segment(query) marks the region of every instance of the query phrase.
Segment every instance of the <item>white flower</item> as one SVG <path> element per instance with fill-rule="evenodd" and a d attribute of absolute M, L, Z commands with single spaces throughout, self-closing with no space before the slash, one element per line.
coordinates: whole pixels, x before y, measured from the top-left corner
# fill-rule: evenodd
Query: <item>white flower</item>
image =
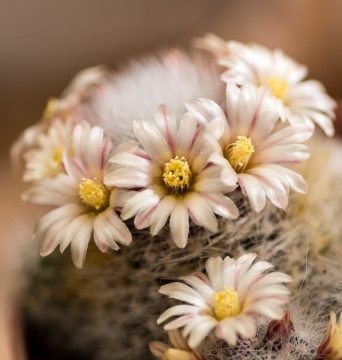
<path fill-rule="evenodd" d="M 163 327 L 167 331 L 183 327 L 183 336 L 189 336 L 188 341 L 190 347 L 195 348 L 200 344 L 211 330 L 215 329 L 216 335 L 231 345 L 236 345 L 239 336 L 243 338 L 250 338 L 255 336 L 256 328 L 254 317 L 261 315 L 271 319 L 280 319 L 284 316 L 282 306 L 289 301 L 289 290 L 280 283 L 293 281 L 288 275 L 278 272 L 262 274 L 273 266 L 267 262 L 261 261 L 251 265 L 257 254 L 246 254 L 236 260 L 229 257 L 224 258 L 214 257 L 208 259 L 206 265 L 207 276 L 202 273 L 197 273 L 180 278 L 189 285 L 179 282 L 171 283 L 161 287 L 159 292 L 175 299 L 180 300 L 191 305 L 177 305 L 170 308 L 163 313 L 157 321 L 161 323 L 173 316 L 178 316 Z"/>
<path fill-rule="evenodd" d="M 226 160 L 214 153 L 220 149 L 216 141 L 211 140 L 204 130 L 198 127 L 195 120 L 189 115 L 185 114 L 178 123 L 170 108 L 165 105 L 161 105 L 156 114 L 156 125 L 147 121 L 135 121 L 133 126 L 135 135 L 146 151 L 138 149 L 133 153 L 117 153 L 110 161 L 122 167 L 106 176 L 105 184 L 112 186 L 131 188 L 144 188 L 127 202 L 122 210 L 121 217 L 127 219 L 135 216 L 135 226 L 140 229 L 150 226 L 151 235 L 156 235 L 170 216 L 170 225 L 171 235 L 175 243 L 181 248 L 185 247 L 187 242 L 189 229 L 189 216 L 196 224 L 213 232 L 217 231 L 218 223 L 214 213 L 229 219 L 238 218 L 238 209 L 228 197 L 223 195 L 236 188 L 237 177 L 231 167 L 227 168 L 222 177 L 221 173 L 222 167 L 213 162 Z M 211 130 L 215 133 L 223 134 L 223 123 L 220 119 L 211 123 Z"/>
<path fill-rule="evenodd" d="M 202 38 L 195 38 L 193 41 L 193 46 L 200 49 L 206 50 L 212 53 L 215 57 L 220 58 L 224 56 L 229 54 L 229 50 L 227 44 L 227 42 L 218 36 L 214 34 L 210 33 L 208 33 Z"/>
<path fill-rule="evenodd" d="M 317 354 L 317 359 L 324 360 L 342 360 L 342 313 L 341 313 L 338 321 L 337 321 L 335 312 L 331 312 L 330 316 L 330 320 L 327 327 L 327 331 L 325 337 L 322 342 L 318 349 Z"/>
<path fill-rule="evenodd" d="M 80 103 L 86 100 L 90 90 L 95 87 L 100 85 L 104 82 L 106 70 L 102 66 L 98 66 L 81 70 L 72 80 L 69 86 L 64 91 L 60 99 L 53 97 L 49 99 L 41 117 L 40 121 L 26 129 L 12 146 L 11 151 L 11 156 L 16 162 L 24 152 L 37 146 L 39 137 L 47 132 L 52 121 L 57 118 L 65 121 L 71 117 L 75 124 L 81 121 L 80 109 L 79 108 Z"/>
<path fill-rule="evenodd" d="M 264 208 L 268 197 L 275 206 L 283 209 L 287 207 L 289 189 L 302 193 L 307 193 L 306 183 L 300 175 L 286 167 L 298 164 L 309 157 L 308 147 L 299 143 L 308 139 L 314 131 L 305 124 L 297 124 L 286 127 L 280 130 L 274 129 L 279 115 L 279 104 L 276 99 L 268 94 L 267 87 L 244 86 L 240 88 L 233 84 L 228 84 L 226 95 L 226 107 L 224 112 L 214 101 L 206 99 L 200 99 L 186 103 L 187 108 L 200 124 L 207 126 L 215 119 L 220 118 L 226 119 L 226 127 L 220 142 L 223 154 L 236 172 L 238 177 L 238 182 L 244 195 L 248 198 L 253 208 L 259 212 Z"/>
<path fill-rule="evenodd" d="M 126 226 L 114 211 L 121 208 L 130 195 L 127 191 L 110 188 L 103 184 L 103 179 L 108 171 L 108 160 L 111 149 L 111 141 L 109 137 L 103 139 L 103 130 L 97 127 L 91 128 L 88 123 L 83 122 L 75 127 L 72 136 L 72 154 L 65 148 L 63 155 L 63 161 L 66 174 L 59 174 L 52 178 L 44 178 L 36 183 L 37 184 L 23 194 L 23 199 L 34 203 L 57 206 L 58 208 L 45 215 L 38 223 L 35 230 L 35 237 L 44 240 L 41 249 L 41 256 L 49 255 L 59 244 L 62 253 L 71 242 L 71 249 L 72 259 L 77 268 L 81 268 L 84 263 L 89 240 L 93 233 L 94 241 L 102 252 L 107 251 L 108 247 L 115 250 L 119 249 L 117 242 L 127 245 L 131 242 L 131 234 Z"/>
<path fill-rule="evenodd" d="M 168 332 L 170 344 L 170 346 L 164 343 L 156 341 L 150 343 L 149 347 L 153 355 L 158 358 L 164 360 L 205 360 L 203 356 L 195 349 L 190 348 L 186 340 L 178 329 Z"/>
<path fill-rule="evenodd" d="M 47 133 L 42 133 L 37 136 L 37 147 L 27 151 L 24 155 L 25 163 L 25 171 L 23 177 L 23 181 L 34 181 L 50 176 L 54 176 L 65 171 L 62 160 L 63 151 L 72 133 L 75 124 L 70 120 L 64 122 L 59 118 L 52 120 L 52 121 Z"/>
<path fill-rule="evenodd" d="M 332 121 L 335 117 L 334 109 L 336 105 L 335 101 L 329 96 L 328 96 L 324 87 L 321 83 L 315 80 L 309 80 L 303 81 L 307 74 L 307 68 L 299 64 L 287 56 L 280 50 L 276 50 L 272 51 L 262 46 L 255 44 L 246 45 L 235 41 L 226 42 L 228 55 L 219 58 L 218 63 L 229 69 L 222 74 L 222 79 L 228 83 L 232 82 L 238 85 L 250 84 L 258 87 L 264 85 L 268 85 L 272 95 L 279 99 L 283 107 L 282 120 L 288 120 L 291 124 L 304 123 L 313 128 L 315 123 L 320 126 L 327 135 L 331 137 L 334 133 L 334 127 Z"/>

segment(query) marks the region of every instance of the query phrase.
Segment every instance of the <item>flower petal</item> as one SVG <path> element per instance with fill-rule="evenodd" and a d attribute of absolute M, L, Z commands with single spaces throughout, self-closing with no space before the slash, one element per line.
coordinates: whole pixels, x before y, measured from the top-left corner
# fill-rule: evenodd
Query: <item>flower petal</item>
<path fill-rule="evenodd" d="M 151 218 L 151 226 L 150 230 L 152 235 L 156 235 L 161 229 L 165 224 L 167 220 L 172 212 L 175 206 L 177 201 L 175 196 L 171 195 L 168 195 L 163 198 L 159 203 Z"/>
<path fill-rule="evenodd" d="M 158 128 L 161 134 L 166 140 L 173 154 L 175 150 L 175 144 L 177 136 L 177 123 L 176 118 L 171 109 L 171 108 L 164 104 L 159 106 L 155 116 L 155 121 Z"/>
<path fill-rule="evenodd" d="M 228 219 L 234 219 L 238 218 L 239 214 L 239 210 L 238 209 L 231 199 L 219 193 L 210 193 L 204 192 L 199 194 L 210 207 L 214 213 L 220 216 L 224 217 Z"/>
<path fill-rule="evenodd" d="M 255 176 L 248 174 L 240 173 L 238 176 L 239 180 L 239 184 L 241 188 L 243 195 L 247 197 L 250 201 L 251 205 L 255 211 L 259 212 L 265 207 L 266 203 L 266 196 L 262 186 L 259 180 Z"/>
<path fill-rule="evenodd" d="M 181 200 L 177 200 L 177 202 L 174 207 L 171 214 L 170 219 L 170 226 L 171 236 L 176 245 L 180 248 L 184 248 L 186 245 L 188 240 L 189 226 L 189 215 L 188 210 Z"/>

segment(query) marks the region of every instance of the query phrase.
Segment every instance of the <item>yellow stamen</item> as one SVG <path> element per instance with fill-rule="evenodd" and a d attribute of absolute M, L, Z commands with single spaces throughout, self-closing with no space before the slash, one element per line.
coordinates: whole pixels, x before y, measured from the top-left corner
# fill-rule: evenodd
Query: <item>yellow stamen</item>
<path fill-rule="evenodd" d="M 52 158 L 54 162 L 59 164 L 60 163 L 62 159 L 63 151 L 64 150 L 63 147 L 59 147 L 57 148 L 56 148 L 53 154 Z"/>
<path fill-rule="evenodd" d="M 186 158 L 184 157 L 179 158 L 176 156 L 175 158 L 170 160 L 170 162 L 166 163 L 164 170 L 163 179 L 167 187 L 175 194 L 184 193 L 189 189 L 192 175 Z"/>
<path fill-rule="evenodd" d="M 93 180 L 89 179 L 83 178 L 81 183 L 79 185 L 79 195 L 82 201 L 88 206 L 93 209 L 98 210 L 106 209 L 109 205 L 109 201 L 110 193 L 109 189 L 95 178 Z"/>
<path fill-rule="evenodd" d="M 242 309 L 241 308 L 240 300 L 239 299 L 238 294 L 232 287 L 229 289 L 225 289 L 219 292 L 217 292 L 212 295 L 214 299 L 215 303 L 214 308 L 217 319 L 220 320 L 236 316 L 240 314 Z"/>
<path fill-rule="evenodd" d="M 288 82 L 276 76 L 269 76 L 267 79 L 266 83 L 270 86 L 273 97 L 274 96 L 282 100 L 287 90 L 288 86 Z"/>
<path fill-rule="evenodd" d="M 246 167 L 251 156 L 254 151 L 254 147 L 252 144 L 251 139 L 244 136 L 237 136 L 237 141 L 227 146 L 224 152 L 226 158 L 237 173 L 242 172 Z"/>

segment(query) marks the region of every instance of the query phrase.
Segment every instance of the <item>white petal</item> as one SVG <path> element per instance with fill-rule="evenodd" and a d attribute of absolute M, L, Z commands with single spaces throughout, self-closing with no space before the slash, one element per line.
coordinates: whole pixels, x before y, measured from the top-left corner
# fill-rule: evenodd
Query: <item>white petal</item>
<path fill-rule="evenodd" d="M 212 288 L 215 292 L 221 291 L 223 288 L 223 279 L 222 275 L 223 265 L 223 261 L 221 257 L 210 257 L 206 262 L 206 269 Z"/>
<path fill-rule="evenodd" d="M 200 195 L 213 211 L 216 214 L 229 219 L 234 219 L 238 218 L 239 214 L 238 208 L 235 205 L 232 200 L 222 194 L 218 193 L 211 193 L 203 192 L 205 193 L 200 193 Z"/>
<path fill-rule="evenodd" d="M 160 200 L 160 196 L 155 192 L 153 188 L 148 188 L 138 193 L 130 199 L 127 202 L 123 208 L 121 213 L 121 217 L 125 220 L 130 218 L 136 215 L 136 214 L 149 208 L 151 208 L 158 204 Z"/>
<path fill-rule="evenodd" d="M 123 153 L 132 153 L 132 154 L 136 152 L 139 146 L 139 144 L 137 141 L 133 140 L 128 140 L 118 145 L 113 151 L 109 160 L 111 163 L 112 156 L 113 158 L 116 154 Z"/>
<path fill-rule="evenodd" d="M 177 123 L 176 118 L 171 109 L 171 108 L 164 104 L 159 106 L 157 112 L 155 116 L 155 121 L 158 128 L 161 134 L 166 140 L 173 153 L 175 150 L 175 146 L 177 135 Z"/>
<path fill-rule="evenodd" d="M 203 282 L 201 278 L 197 277 L 195 272 L 195 274 L 179 278 L 184 281 L 197 291 L 208 304 L 213 305 L 214 301 L 212 296 L 214 292 L 213 289 L 204 282 Z"/>
<path fill-rule="evenodd" d="M 108 186 L 113 186 L 129 188 L 136 188 L 145 187 L 151 184 L 152 178 L 148 175 L 142 172 L 125 168 L 115 170 L 104 177 L 104 184 Z"/>
<path fill-rule="evenodd" d="M 165 344 L 161 342 L 157 341 L 154 341 L 149 343 L 149 348 L 152 354 L 156 357 L 162 359 L 164 353 L 169 347 Z"/>
<path fill-rule="evenodd" d="M 235 268 L 234 289 L 238 289 L 239 283 L 241 279 L 249 268 L 256 257 L 257 255 L 254 253 L 249 253 L 251 254 L 246 254 L 240 257 L 236 260 L 235 267 Z"/>
<path fill-rule="evenodd" d="M 81 234 L 84 233 L 83 237 L 85 242 L 88 244 L 89 239 L 91 234 L 91 232 L 90 233 L 88 238 L 87 238 L 90 227 L 91 225 L 91 229 L 92 231 L 93 225 L 93 221 L 95 217 L 95 215 L 87 213 L 82 215 L 81 215 L 76 218 L 72 221 L 70 225 L 63 230 L 63 239 L 61 240 L 60 247 L 60 251 L 63 253 L 66 248 L 75 237 L 81 232 Z M 82 231 L 83 226 L 84 227 L 84 231 Z"/>
<path fill-rule="evenodd" d="M 155 162 L 159 164 L 163 164 L 168 161 L 173 157 L 169 146 L 167 142 L 164 138 L 160 133 L 158 129 L 153 123 L 146 121 L 134 121 L 133 126 L 134 132 L 137 138 L 144 148 L 147 153 Z"/>
<path fill-rule="evenodd" d="M 194 223 L 207 229 L 212 232 L 216 232 L 218 227 L 218 223 L 216 218 L 212 210 L 201 197 L 198 193 L 193 192 L 185 195 L 184 200 L 184 204 L 188 209 L 190 216 Z"/>
<path fill-rule="evenodd" d="M 266 196 L 262 186 L 258 179 L 254 176 L 249 174 L 244 174 L 242 173 L 238 175 L 239 179 L 239 184 L 241 188 L 243 195 L 247 197 L 250 201 L 251 205 L 255 211 L 259 212 L 265 207 L 266 201 Z"/>
<path fill-rule="evenodd" d="M 187 314 L 197 314 L 200 310 L 198 307 L 190 305 L 177 305 L 168 309 L 158 318 L 157 323 L 158 324 L 162 323 L 163 322 L 169 318 L 173 316 L 175 316 Z"/>
<path fill-rule="evenodd" d="M 177 201 L 176 202 L 176 197 L 172 195 L 168 195 L 163 198 L 159 203 L 151 218 L 151 226 L 150 230 L 152 235 L 156 235 L 161 229 L 165 224 L 170 215 L 174 208 Z"/>
<path fill-rule="evenodd" d="M 172 298 L 194 305 L 202 310 L 212 313 L 210 308 L 200 294 L 193 289 L 191 287 L 179 282 L 174 282 L 163 286 L 158 290 L 162 294 L 167 295 Z"/>
<path fill-rule="evenodd" d="M 217 118 L 222 118 L 220 119 L 226 120 L 225 114 L 218 104 L 213 101 L 209 99 L 199 98 L 199 99 L 185 102 L 185 105 L 187 109 L 191 114 L 198 122 L 204 126 L 208 124 L 213 120 Z"/>
<path fill-rule="evenodd" d="M 176 144 L 177 152 L 179 151 L 180 154 L 186 154 L 189 150 L 192 145 L 194 138 L 196 133 L 197 125 L 196 121 L 189 114 L 185 114 L 181 119 L 179 125 Z"/>
<path fill-rule="evenodd" d="M 186 245 L 188 240 L 189 226 L 189 214 L 187 208 L 182 202 L 184 201 L 178 200 L 175 206 L 172 211 L 170 218 L 170 226 L 171 236 L 176 245 L 180 248 L 184 248 Z"/>
<path fill-rule="evenodd" d="M 203 317 L 202 321 L 201 322 L 191 333 L 189 337 L 188 343 L 191 348 L 195 348 L 198 347 L 210 331 L 215 327 L 217 323 L 214 319 L 209 317 L 205 318 Z"/>
<path fill-rule="evenodd" d="M 93 230 L 93 217 L 89 215 L 87 217 L 87 221 L 84 221 L 82 225 L 74 236 L 71 243 L 71 256 L 73 262 L 77 268 L 82 268 L 84 264 L 89 241 Z"/>
<path fill-rule="evenodd" d="M 154 213 L 158 206 L 158 204 L 157 204 L 152 207 L 145 210 L 139 213 L 135 216 L 134 223 L 135 227 L 140 230 L 150 226 L 151 224 L 152 216 Z"/>

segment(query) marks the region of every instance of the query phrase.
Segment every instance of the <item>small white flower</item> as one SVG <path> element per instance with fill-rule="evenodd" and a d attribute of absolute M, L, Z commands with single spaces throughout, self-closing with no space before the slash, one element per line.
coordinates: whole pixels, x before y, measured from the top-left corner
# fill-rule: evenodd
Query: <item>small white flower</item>
<path fill-rule="evenodd" d="M 227 55 L 218 58 L 218 63 L 229 69 L 222 74 L 222 78 L 225 82 L 240 85 L 250 84 L 258 87 L 264 85 L 268 85 L 270 91 L 280 102 L 283 106 L 282 119 L 287 120 L 292 124 L 304 123 L 313 128 L 315 123 L 321 127 L 327 136 L 332 136 L 334 133 L 334 127 L 332 121 L 335 117 L 334 109 L 336 105 L 335 101 L 327 94 L 323 85 L 319 82 L 315 80 L 309 80 L 303 81 L 307 74 L 307 68 L 303 65 L 299 64 L 287 56 L 280 50 L 276 50 L 272 51 L 260 45 L 254 44 L 247 45 L 233 41 L 226 42 Z M 224 44 L 221 42 L 221 49 Z"/>
<path fill-rule="evenodd" d="M 57 118 L 66 121 L 71 119 L 75 124 L 81 121 L 82 115 L 81 117 L 79 106 L 88 97 L 90 89 L 100 85 L 104 82 L 106 70 L 102 66 L 98 66 L 81 70 L 72 80 L 69 86 L 64 91 L 60 99 L 53 97 L 49 99 L 41 117 L 40 121 L 26 129 L 20 136 L 13 145 L 11 149 L 11 156 L 16 162 L 24 152 L 37 146 L 38 140 L 42 134 L 45 134 L 48 130 L 52 121 Z"/>
<path fill-rule="evenodd" d="M 68 142 L 74 127 L 74 123 L 70 120 L 64 122 L 58 118 L 52 121 L 47 133 L 42 133 L 37 136 L 37 147 L 28 151 L 24 154 L 25 164 L 25 171 L 23 177 L 23 181 L 35 181 L 45 177 L 54 176 L 65 171 L 62 160 L 64 148 Z"/>
<path fill-rule="evenodd" d="M 111 141 L 109 137 L 103 139 L 103 130 L 97 127 L 91 128 L 88 123 L 83 122 L 75 127 L 72 136 L 72 154 L 65 148 L 63 155 L 63 162 L 66 174 L 59 174 L 52 178 L 44 178 L 37 181 L 36 185 L 23 194 L 23 199 L 34 203 L 47 205 L 58 206 L 58 208 L 45 215 L 36 225 L 35 236 L 43 240 L 41 251 L 42 256 L 48 255 L 60 244 L 61 253 L 71 243 L 72 259 L 77 268 L 81 268 L 84 263 L 89 240 L 93 234 L 95 242 L 101 251 L 105 252 L 109 247 L 115 250 L 119 249 L 117 242 L 127 245 L 131 242 L 131 235 L 128 229 L 116 213 L 115 209 L 121 209 L 125 201 L 132 195 L 126 191 L 108 187 L 103 183 L 103 179 L 108 171 L 108 160 L 111 149 Z"/>
<path fill-rule="evenodd" d="M 170 216 L 170 225 L 171 235 L 175 243 L 181 248 L 185 247 L 188 239 L 189 225 L 189 216 L 196 224 L 213 232 L 217 231 L 218 223 L 214 213 L 229 219 L 234 219 L 238 217 L 238 210 L 231 200 L 223 194 L 227 193 L 236 188 L 237 176 L 226 160 L 216 153 L 220 148 L 215 140 L 204 131 L 189 114 L 185 114 L 178 123 L 170 108 L 165 105 L 161 105 L 156 114 L 156 125 L 147 121 L 134 121 L 134 133 L 145 150 L 139 149 L 131 153 L 118 153 L 109 160 L 121 167 L 105 177 L 105 184 L 112 186 L 143 189 L 128 201 L 122 210 L 121 217 L 127 219 L 135 216 L 135 226 L 139 229 L 150 226 L 151 235 L 157 235 Z M 223 130 L 223 121 L 219 119 L 211 124 L 212 133 L 221 135 Z M 225 172 L 221 174 L 222 166 L 215 161 L 228 163 Z"/>
<path fill-rule="evenodd" d="M 201 99 L 187 102 L 186 105 L 191 114 L 203 125 L 207 126 L 217 118 L 225 119 L 225 130 L 220 142 L 223 154 L 236 172 L 238 177 L 238 182 L 244 195 L 248 198 L 253 208 L 259 212 L 264 208 L 268 197 L 275 206 L 283 209 L 287 207 L 289 189 L 302 193 L 307 193 L 307 184 L 301 176 L 286 167 L 298 164 L 309 157 L 307 146 L 298 143 L 305 141 L 312 135 L 313 129 L 304 124 L 297 124 L 285 127 L 280 130 L 275 129 L 279 114 L 279 103 L 268 94 L 267 87 L 256 88 L 247 85 L 240 88 L 233 84 L 228 84 L 226 95 L 226 106 L 224 112 L 214 101 L 207 99 Z"/>
<path fill-rule="evenodd" d="M 257 254 L 246 254 L 236 260 L 229 257 L 222 258 L 218 257 L 208 258 L 206 265 L 207 276 L 202 273 L 196 273 L 181 278 L 186 284 L 179 282 L 171 283 L 161 287 L 159 291 L 163 294 L 191 305 L 177 305 L 170 308 L 163 313 L 157 321 L 161 323 L 173 316 L 178 316 L 163 327 L 168 331 L 183 327 L 183 336 L 189 336 L 188 341 L 190 348 L 196 348 L 201 343 L 210 331 L 214 329 L 217 336 L 231 345 L 236 345 L 239 336 L 243 338 L 250 338 L 255 336 L 256 328 L 254 317 L 261 315 L 271 319 L 280 319 L 284 316 L 282 306 L 289 301 L 289 290 L 280 283 L 292 281 L 291 276 L 278 272 L 262 274 L 273 266 L 267 262 L 260 261 L 251 266 Z"/>
<path fill-rule="evenodd" d="M 192 349 L 184 338 L 181 332 L 177 329 L 168 332 L 170 344 L 170 346 L 164 343 L 157 341 L 152 342 L 148 345 L 153 355 L 158 358 L 164 360 L 205 360 L 203 356 L 195 349 Z"/>

